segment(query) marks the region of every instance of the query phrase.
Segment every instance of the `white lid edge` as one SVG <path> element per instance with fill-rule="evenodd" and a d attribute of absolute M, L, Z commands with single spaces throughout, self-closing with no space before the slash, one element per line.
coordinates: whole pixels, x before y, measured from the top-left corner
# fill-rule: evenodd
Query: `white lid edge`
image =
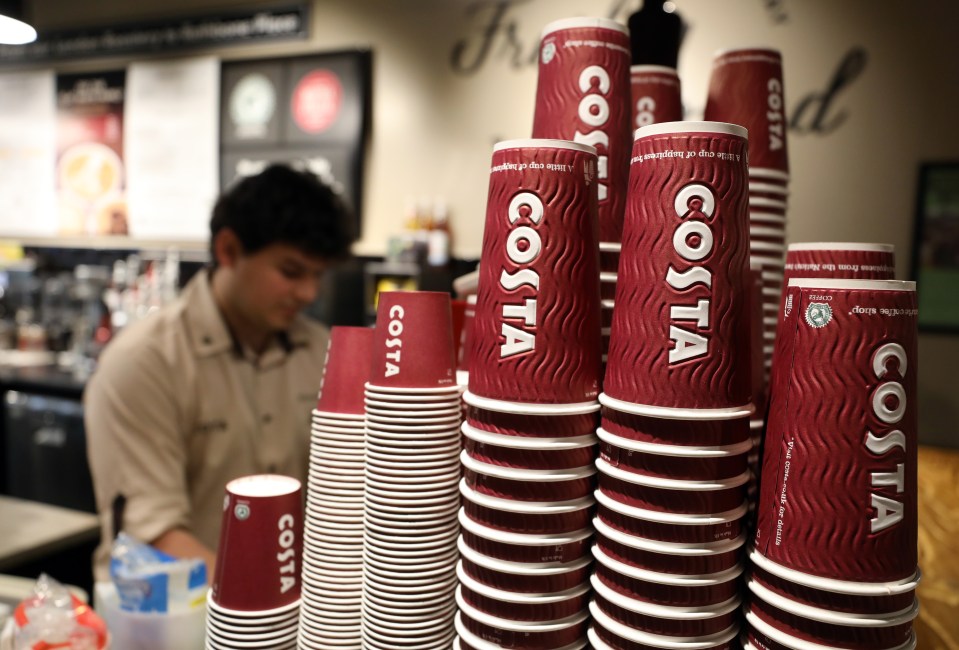
<path fill-rule="evenodd" d="M 879 290 L 886 291 L 915 291 L 917 282 L 911 281 L 887 280 L 863 280 L 836 278 L 805 278 L 799 277 L 789 279 L 788 286 L 800 288 L 823 289 Z"/>
<path fill-rule="evenodd" d="M 816 251 L 825 250 L 848 251 L 861 251 L 891 253 L 895 253 L 895 247 L 893 244 L 858 242 L 807 242 L 805 243 L 795 243 L 789 245 L 789 251 Z"/>
<path fill-rule="evenodd" d="M 867 583 L 841 580 L 822 577 L 804 573 L 778 564 L 762 555 L 754 546 L 748 553 L 749 560 L 764 570 L 778 577 L 804 586 L 840 594 L 860 596 L 888 596 L 901 594 L 916 588 L 921 579 L 921 572 L 918 566 L 915 573 L 908 578 L 897 581 Z"/>
<path fill-rule="evenodd" d="M 497 142 L 492 149 L 495 152 L 514 149 L 529 148 L 552 149 L 562 149 L 578 151 L 597 155 L 597 149 L 593 146 L 566 140 L 554 139 L 526 138 L 514 139 Z"/>
<path fill-rule="evenodd" d="M 541 34 L 541 38 L 560 30 L 578 28 L 598 28 L 607 29 L 620 32 L 628 36 L 630 32 L 627 26 L 617 21 L 608 18 L 598 17 L 568 17 L 570 18 L 559 19 L 546 24 Z"/>
<path fill-rule="evenodd" d="M 675 121 L 657 123 L 643 126 L 634 131 L 634 139 L 670 134 L 687 133 L 710 133 L 730 135 L 740 137 L 748 140 L 748 133 L 747 129 L 739 125 L 729 123 L 712 121 Z"/>

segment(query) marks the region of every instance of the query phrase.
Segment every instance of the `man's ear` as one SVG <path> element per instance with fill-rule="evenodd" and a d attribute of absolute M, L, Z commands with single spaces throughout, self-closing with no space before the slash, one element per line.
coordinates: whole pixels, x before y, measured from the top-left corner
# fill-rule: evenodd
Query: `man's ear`
<path fill-rule="evenodd" d="M 216 235 L 214 239 L 214 252 L 218 267 L 230 268 L 234 267 L 243 253 L 243 249 L 242 244 L 234 231 L 229 228 L 222 228 Z"/>

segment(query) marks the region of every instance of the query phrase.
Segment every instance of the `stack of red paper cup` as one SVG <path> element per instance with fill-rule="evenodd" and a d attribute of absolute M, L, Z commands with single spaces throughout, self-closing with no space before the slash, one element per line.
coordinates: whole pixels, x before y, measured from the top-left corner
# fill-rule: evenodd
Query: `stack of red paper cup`
<path fill-rule="evenodd" d="M 364 649 L 394 650 L 401 647 L 446 647 L 453 641 L 457 524 L 461 409 L 460 391 L 454 380 L 454 351 L 449 294 L 434 292 L 380 292 L 373 342 L 372 365 L 365 391 L 366 439 L 366 478 L 363 566 L 362 639 Z"/>
<path fill-rule="evenodd" d="M 290 650 L 296 647 L 301 594 L 300 569 L 303 543 L 302 488 L 298 479 L 278 475 L 256 475 L 236 479 L 227 484 L 214 579 L 206 601 L 208 606 L 206 648 L 213 650 L 237 650 L 241 649 Z"/>
<path fill-rule="evenodd" d="M 585 647 L 586 643 L 589 565 L 588 548 L 593 503 L 596 411 L 600 369 L 600 328 L 596 218 L 596 154 L 593 147 L 555 139 L 500 142 L 494 149 L 475 317 L 472 329 L 467 421 L 464 425 L 462 538 L 457 627 L 461 649 Z"/>
<path fill-rule="evenodd" d="M 363 516 L 365 451 L 364 386 L 369 376 L 373 337 L 373 329 L 357 327 L 333 327 L 331 334 L 324 374 L 316 407 L 313 414 L 302 573 L 302 597 L 298 643 L 301 648 L 324 648 L 334 643 L 343 648 L 360 646 L 360 607 L 362 587 Z"/>
<path fill-rule="evenodd" d="M 604 330 L 607 336 L 614 305 L 613 297 L 618 267 L 631 137 L 630 39 L 628 29 L 620 23 L 604 18 L 568 18 L 547 24 L 542 35 L 532 137 L 566 140 L 595 146 L 598 156 L 597 191 L 601 282 Z"/>
<path fill-rule="evenodd" d="M 723 50 L 714 57 L 705 112 L 705 119 L 734 123 L 745 127 L 749 134 L 749 211 L 751 260 L 761 265 L 764 299 L 764 353 L 767 377 L 771 364 L 779 297 L 782 290 L 789 174 L 787 143 L 787 123 L 785 114 L 782 57 L 778 50 L 763 48 Z"/>
<path fill-rule="evenodd" d="M 833 279 L 791 279 L 788 287 L 777 343 L 754 547 L 750 554 L 753 566 L 747 581 L 749 601 L 744 609 L 747 623 L 746 640 L 751 648 L 839 648 L 880 650 L 916 647 L 911 623 L 919 611 L 914 592 L 920 575 L 917 566 L 917 317 L 915 285 L 910 282 Z"/>
<path fill-rule="evenodd" d="M 726 648 L 736 637 L 746 506 L 747 458 L 750 448 L 748 418 L 753 411 L 750 360 L 750 321 L 748 292 L 747 139 L 742 127 L 710 122 L 671 122 L 638 129 L 632 157 L 618 286 L 604 389 L 597 499 L 593 619 L 591 638 L 595 647 L 625 648 Z"/>
<path fill-rule="evenodd" d="M 681 95 L 681 86 L 677 71 L 673 68 L 655 65 L 635 65 L 630 68 L 631 97 L 632 107 L 632 128 L 636 129 L 656 123 L 679 121 L 683 119 L 683 109 Z"/>
<path fill-rule="evenodd" d="M 751 349 L 750 360 L 750 371 L 753 403 L 756 409 L 749 421 L 751 447 L 748 459 L 750 479 L 747 489 L 750 512 L 754 514 L 756 501 L 758 497 L 758 481 L 760 470 L 760 459 L 762 440 L 765 424 L 767 393 L 764 347 L 763 302 L 764 300 L 761 264 L 750 262 L 749 300 Z"/>

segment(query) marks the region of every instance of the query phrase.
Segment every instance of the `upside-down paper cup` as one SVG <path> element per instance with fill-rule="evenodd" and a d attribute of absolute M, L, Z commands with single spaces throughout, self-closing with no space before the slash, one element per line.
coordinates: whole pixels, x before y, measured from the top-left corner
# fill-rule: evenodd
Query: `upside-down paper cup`
<path fill-rule="evenodd" d="M 595 216 L 596 160 L 594 148 L 566 141 L 520 140 L 501 142 L 494 147 L 476 311 L 472 334 L 468 403 L 475 406 L 479 402 L 531 403 L 553 407 L 596 403 L 600 376 L 600 322 L 598 254 Z"/>
<path fill-rule="evenodd" d="M 786 569 L 813 578 L 818 587 L 841 593 L 860 594 L 869 589 L 893 590 L 915 580 L 917 560 L 917 306 L 914 282 L 822 279 L 792 279 L 787 292 L 773 364 L 772 399 L 766 433 L 755 538 L 756 550 L 769 561 L 766 570 L 781 576 Z"/>
<path fill-rule="evenodd" d="M 670 67 L 654 65 L 635 65 L 630 67 L 630 75 L 632 110 L 632 128 L 635 129 L 652 124 L 666 122 L 681 121 L 683 117 L 680 80 L 676 70 Z"/>
<path fill-rule="evenodd" d="M 892 280 L 895 276 L 895 265 L 894 246 L 889 244 L 841 242 L 816 242 L 790 244 L 786 254 L 784 283 L 793 278 L 844 278 L 870 280 Z"/>
<path fill-rule="evenodd" d="M 698 421 L 658 418 L 622 412 L 612 408 L 604 407 L 601 412 L 601 425 L 604 430 L 616 436 L 639 442 L 654 444 L 696 447 L 722 447 L 739 444 L 748 439 L 750 435 L 748 421 L 744 418 L 725 420 L 706 420 Z"/>
<path fill-rule="evenodd" d="M 782 55 L 778 50 L 761 48 L 723 50 L 714 56 L 705 111 L 705 119 L 742 125 L 750 133 L 750 167 L 769 169 L 788 174 L 787 124 L 785 111 L 782 63 Z"/>
<path fill-rule="evenodd" d="M 454 351 L 449 293 L 443 292 L 416 291 L 380 292 L 373 341 L 372 362 L 368 381 L 373 389 L 385 392 L 421 389 L 436 391 L 455 390 Z"/>
<path fill-rule="evenodd" d="M 552 22 L 544 27 L 540 47 L 539 67 L 532 134 L 533 138 L 551 138 L 578 142 L 595 146 L 601 162 L 598 176 L 599 240 L 605 242 L 619 242 L 623 223 L 623 212 L 630 146 L 630 91 L 629 70 L 631 54 L 628 30 L 622 24 L 604 18 L 571 18 Z"/>
<path fill-rule="evenodd" d="M 211 588 L 211 599 L 223 609 L 253 611 L 275 610 L 291 604 L 300 598 L 300 578 L 303 531 L 301 483 L 294 478 L 277 475 L 254 475 L 233 480 L 227 484 L 220 539 L 218 547 L 215 575 Z"/>
<path fill-rule="evenodd" d="M 365 327 L 333 327 L 331 331 L 326 363 L 316 406 L 317 412 L 326 413 L 363 414 L 364 410 L 363 400 L 364 384 L 368 381 L 371 360 L 373 340 L 373 330 Z"/>
<path fill-rule="evenodd" d="M 736 125 L 700 122 L 679 122 L 646 126 L 637 131 L 630 177 L 623 253 L 618 276 L 616 300 L 602 404 L 619 410 L 662 418 L 715 419 L 747 417 L 751 412 L 749 317 L 747 293 L 749 242 L 745 209 L 747 150 L 746 130 Z"/>

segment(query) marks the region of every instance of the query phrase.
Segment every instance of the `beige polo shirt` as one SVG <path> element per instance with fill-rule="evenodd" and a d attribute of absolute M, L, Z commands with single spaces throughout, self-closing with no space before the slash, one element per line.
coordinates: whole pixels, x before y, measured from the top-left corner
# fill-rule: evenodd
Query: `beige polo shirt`
<path fill-rule="evenodd" d="M 151 541 L 174 527 L 184 527 L 215 551 L 218 544 L 225 484 L 236 477 L 260 473 L 283 473 L 307 481 L 311 413 L 322 377 L 328 339 L 328 330 L 300 315 L 285 336 L 279 336 L 258 359 L 242 351 L 232 337 L 213 298 L 207 271 L 200 271 L 175 302 L 125 329 L 105 350 L 83 396 L 88 453 L 104 538 L 94 557 L 96 579 L 106 579 L 113 528 L 112 506 L 118 493 L 127 497 L 122 529 L 140 540 Z"/>

